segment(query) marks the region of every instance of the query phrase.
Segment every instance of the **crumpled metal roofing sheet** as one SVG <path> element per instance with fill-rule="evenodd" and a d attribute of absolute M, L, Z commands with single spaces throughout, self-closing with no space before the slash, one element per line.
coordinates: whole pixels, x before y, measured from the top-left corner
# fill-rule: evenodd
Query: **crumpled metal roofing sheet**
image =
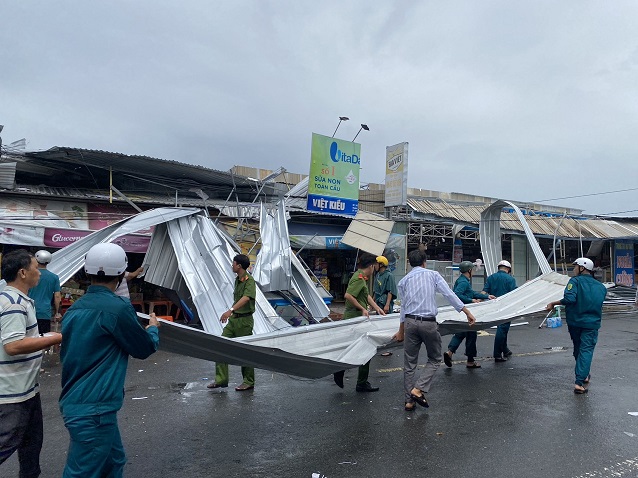
<path fill-rule="evenodd" d="M 301 299 L 314 319 L 319 321 L 329 315 L 330 311 L 302 264 L 292 251 L 290 246 L 284 201 L 280 201 L 274 216 L 266 213 L 263 204 L 260 225 L 262 246 L 253 269 L 254 278 L 265 291 L 283 291 L 294 290 Z"/>
<path fill-rule="evenodd" d="M 194 208 L 157 208 L 136 215 L 113 224 L 93 233 L 74 243 L 59 250 L 52 254 L 52 261 L 47 268 L 59 276 L 61 284 L 69 280 L 84 264 L 85 255 L 94 244 L 109 242 L 123 235 L 134 233 L 140 230 L 147 229 L 157 224 L 189 215 L 197 214 L 201 210 Z"/>
<path fill-rule="evenodd" d="M 263 291 L 288 291 L 292 288 L 291 280 L 292 276 L 291 263 L 291 250 L 284 206 L 284 202 L 280 200 L 274 213 L 269 213 L 263 203 L 261 203 L 260 221 L 259 226 L 262 245 L 253 268 L 253 276 Z"/>
<path fill-rule="evenodd" d="M 503 207 L 509 206 L 513 208 L 517 216 L 518 221 L 525 233 L 542 273 L 546 274 L 552 271 L 550 265 L 542 252 L 538 243 L 521 210 L 514 204 L 508 201 L 498 200 L 486 208 L 482 213 L 479 228 L 481 248 L 487 274 L 490 275 L 496 272 L 498 263 L 502 260 L 501 229 L 501 223 L 500 218 L 502 214 Z"/>
<path fill-rule="evenodd" d="M 211 220 L 201 215 L 180 218 L 167 223 L 168 232 L 179 267 L 180 271 L 196 305 L 199 316 L 205 331 L 220 336 L 224 327 L 218 318 L 232 306 L 235 275 L 232 270 L 233 249 Z M 257 288 L 253 331 L 259 334 L 291 326 L 277 314 L 259 288 Z"/>
<path fill-rule="evenodd" d="M 390 314 L 386 316 L 361 317 L 348 320 L 299 327 L 292 327 L 284 330 L 234 339 L 218 337 L 170 322 L 164 323 L 160 329 L 160 349 L 207 360 L 250 366 L 310 378 L 318 378 L 346 368 L 352 368 L 365 363 L 375 355 L 378 347 L 390 343 L 392 335 L 398 331 L 400 319 L 399 314 Z M 543 311 L 547 303 L 560 298 L 569 277 L 551 272 L 526 283 L 514 291 L 497 299 L 468 305 L 477 319 L 477 324 L 470 328 L 464 316 L 449 306 L 439 308 L 437 319 L 441 335 L 471 330 L 481 330 L 526 314 Z"/>
<path fill-rule="evenodd" d="M 93 245 L 104 242 L 110 242 L 120 236 L 165 223 L 165 228 L 159 227 L 153 235 L 144 263 L 148 270 L 148 281 L 175 290 L 184 297 L 184 285 L 188 288 L 205 330 L 210 333 L 221 334 L 223 327 L 218 318 L 232 305 L 234 277 L 231 266 L 234 252 L 223 233 L 216 228 L 212 221 L 204 216 L 198 208 L 160 208 L 141 213 L 100 230 L 54 253 L 48 269 L 60 276 L 60 282 L 64 283 L 83 266 L 86 253 Z M 291 326 L 278 315 L 258 288 L 257 293 L 254 331 L 259 334 Z"/>

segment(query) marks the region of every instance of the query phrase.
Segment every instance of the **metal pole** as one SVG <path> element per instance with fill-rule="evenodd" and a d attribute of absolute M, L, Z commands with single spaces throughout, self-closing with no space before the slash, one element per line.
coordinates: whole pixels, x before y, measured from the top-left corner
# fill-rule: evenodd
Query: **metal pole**
<path fill-rule="evenodd" d="M 316 233 L 296 252 L 296 256 L 297 255 L 302 252 L 302 251 L 317 235 L 317 233 Z"/>
<path fill-rule="evenodd" d="M 561 226 L 563 221 L 566 217 L 566 213 L 565 212 L 554 232 L 553 243 L 553 248 L 552 248 L 554 256 L 554 271 L 558 270 L 557 269 L 556 256 L 556 250 L 555 252 L 556 244 L 556 240 L 557 232 Z"/>

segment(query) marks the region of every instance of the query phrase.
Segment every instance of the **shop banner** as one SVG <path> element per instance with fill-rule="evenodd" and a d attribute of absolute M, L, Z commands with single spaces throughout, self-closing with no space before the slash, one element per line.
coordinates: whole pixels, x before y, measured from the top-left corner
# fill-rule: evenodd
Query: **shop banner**
<path fill-rule="evenodd" d="M 10 223 L 4 223 L 0 222 L 0 243 L 5 244 L 12 244 L 32 246 L 43 246 L 43 241 L 44 230 L 42 227 L 17 225 Z"/>
<path fill-rule="evenodd" d="M 43 245 L 49 247 L 62 248 L 71 244 L 89 235 L 95 231 L 90 231 L 49 228 L 45 228 L 44 232 Z M 126 252 L 137 253 L 145 253 L 150 242 L 150 236 L 146 236 L 130 234 L 119 237 L 111 242 L 121 246 Z"/>
<path fill-rule="evenodd" d="M 9 221 L 19 221 L 32 226 L 54 227 L 67 228 L 90 229 L 87 217 L 87 207 L 86 203 L 63 201 L 47 200 L 46 198 L 28 199 L 0 198 L 0 218 Z"/>
<path fill-rule="evenodd" d="M 615 240 L 614 264 L 615 274 L 614 282 L 618 285 L 628 286 L 629 287 L 634 285 L 634 245 L 633 241 L 621 240 Z"/>
<path fill-rule="evenodd" d="M 307 201 L 307 210 L 313 211 L 351 216 L 355 216 L 358 210 L 360 166 L 360 144 L 312 133 L 311 157 Z"/>
<path fill-rule="evenodd" d="M 341 250 L 354 249 L 343 242 L 343 236 L 293 235 L 289 236 L 291 247 L 298 249 L 337 249 Z M 404 248 L 405 235 L 392 234 L 389 239 L 386 247 L 401 250 L 405 249 Z"/>
<path fill-rule="evenodd" d="M 408 159 L 408 142 L 404 142 L 395 145 L 386 147 L 386 164 L 385 187 L 385 207 L 398 206 L 405 205 L 407 201 Z"/>

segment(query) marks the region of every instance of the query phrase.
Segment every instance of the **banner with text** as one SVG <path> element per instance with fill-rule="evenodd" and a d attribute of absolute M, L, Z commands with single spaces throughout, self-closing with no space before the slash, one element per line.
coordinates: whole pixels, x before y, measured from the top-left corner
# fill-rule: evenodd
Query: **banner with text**
<path fill-rule="evenodd" d="M 311 162 L 309 177 L 307 201 L 307 210 L 312 211 L 353 216 L 357 214 L 358 208 L 360 165 L 360 144 L 312 133 Z"/>
<path fill-rule="evenodd" d="M 634 245 L 633 241 L 621 240 L 615 240 L 615 253 L 614 264 L 615 273 L 614 282 L 619 285 L 628 286 L 634 286 Z"/>
<path fill-rule="evenodd" d="M 398 206 L 406 205 L 407 200 L 408 160 L 408 142 L 404 142 L 395 145 L 386 147 L 386 164 L 385 187 L 385 207 Z"/>

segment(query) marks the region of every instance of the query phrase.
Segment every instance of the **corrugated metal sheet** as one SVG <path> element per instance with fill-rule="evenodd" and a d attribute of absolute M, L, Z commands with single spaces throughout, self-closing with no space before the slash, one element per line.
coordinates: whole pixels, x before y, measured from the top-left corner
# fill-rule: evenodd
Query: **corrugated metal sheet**
<path fill-rule="evenodd" d="M 345 368 L 351 368 L 365 363 L 375 355 L 378 347 L 390 344 L 392 335 L 398 331 L 400 319 L 399 313 L 385 316 L 363 317 L 302 327 L 291 327 L 284 330 L 230 340 L 216 337 L 170 322 L 161 331 L 160 348 L 173 352 L 208 360 L 251 366 L 311 378 L 318 378 Z M 441 335 L 471 330 L 481 330 L 524 315 L 542 311 L 548 302 L 559 299 L 569 278 L 563 275 L 551 272 L 526 283 L 514 291 L 496 299 L 467 305 L 478 321 L 471 329 L 464 315 L 448 306 L 439 308 L 437 321 Z"/>
<path fill-rule="evenodd" d="M 21 184 L 15 188 L 1 192 L 8 194 L 35 196 L 42 196 L 52 199 L 62 199 L 66 200 L 73 199 L 81 201 L 109 201 L 110 197 L 107 191 L 94 190 L 90 189 L 83 190 L 71 188 L 67 188 L 51 187 L 43 185 L 33 185 Z M 169 206 L 175 206 L 176 200 L 174 195 L 146 193 L 140 194 L 129 194 L 126 196 L 135 203 L 142 204 Z M 203 207 L 204 204 L 201 198 L 178 195 L 177 200 L 177 207 Z M 128 204 L 114 193 L 113 196 L 113 203 L 120 204 Z M 214 203 L 209 200 L 206 204 L 211 207 L 216 207 Z"/>
<path fill-rule="evenodd" d="M 146 176 L 163 177 L 175 181 L 190 182 L 194 185 L 204 184 L 213 185 L 233 186 L 233 185 L 254 187 L 256 181 L 240 176 L 232 174 L 228 171 L 221 171 L 197 165 L 139 155 L 130 155 L 113 152 L 64 147 L 53 147 L 48 150 L 24 153 L 26 159 L 77 164 L 83 166 L 87 165 L 102 169 L 112 167 L 114 171 L 124 172 L 138 176 Z"/>
<path fill-rule="evenodd" d="M 18 163 L 12 162 L 2 162 L 0 165 L 0 188 L 13 189 L 15 184 L 16 164 Z"/>
<path fill-rule="evenodd" d="M 623 222 L 604 219 L 583 219 L 565 218 L 557 232 L 557 237 L 574 238 L 584 237 L 604 239 L 638 238 L 638 222 L 632 221 Z M 481 212 L 486 208 L 482 205 L 478 206 L 469 204 L 449 203 L 445 201 L 435 201 L 422 199 L 408 198 L 408 205 L 413 211 L 426 216 L 433 220 L 439 220 L 443 219 L 448 221 L 476 225 L 480 223 Z M 561 221 L 561 217 L 549 217 L 540 215 L 526 215 L 525 217 L 534 235 L 541 236 L 553 237 L 554 232 Z M 524 232 L 522 225 L 515 213 L 503 212 L 500 221 L 501 229 L 506 232 Z"/>
<path fill-rule="evenodd" d="M 385 218 L 385 217 L 367 212 L 359 211 L 351 222 L 342 238 L 342 242 L 350 246 L 378 256 L 382 255 L 387 244 L 395 222 Z"/>
<path fill-rule="evenodd" d="M 500 217 L 504 207 L 509 207 L 513 209 L 522 227 L 542 273 L 548 275 L 552 270 L 548 262 L 540 248 L 540 246 L 521 210 L 514 204 L 508 201 L 498 200 L 484 210 L 481 215 L 481 221 L 479 226 L 481 246 L 487 274 L 490 275 L 496 272 L 498 263 L 502 260 L 502 246 L 501 242 Z"/>

